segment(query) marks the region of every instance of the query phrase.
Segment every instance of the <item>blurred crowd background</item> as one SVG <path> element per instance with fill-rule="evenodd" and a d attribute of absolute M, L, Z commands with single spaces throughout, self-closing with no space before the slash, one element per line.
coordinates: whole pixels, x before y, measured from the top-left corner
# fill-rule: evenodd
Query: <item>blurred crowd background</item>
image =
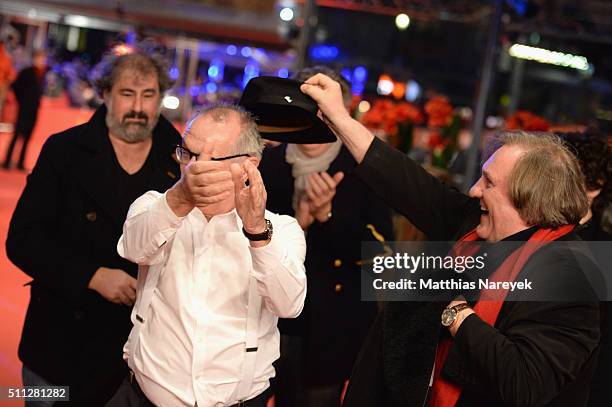
<path fill-rule="evenodd" d="M 478 151 L 491 130 L 516 129 L 551 131 L 595 131 L 604 139 L 612 130 L 612 61 L 608 58 L 612 36 L 612 3 L 600 0 L 499 0 L 456 0 L 441 2 L 433 0 L 376 0 L 296 1 L 292 0 L 174 1 L 9 1 L 0 4 L 0 36 L 5 46 L 1 64 L 10 64 L 16 73 L 31 65 L 35 49 L 47 50 L 48 66 L 44 79 L 44 98 L 60 101 L 73 108 L 93 109 L 101 103 L 89 81 L 93 67 L 108 48 L 117 53 L 127 53 L 132 45 L 145 38 L 153 38 L 171 62 L 170 75 L 176 82 L 163 101 L 163 115 L 178 123 L 186 121 L 194 111 L 217 101 L 235 102 L 248 79 L 261 75 L 288 77 L 305 66 L 326 65 L 338 71 L 351 83 L 353 113 L 380 136 L 465 189 L 477 173 Z M 15 120 L 15 100 L 5 74 L 6 100 L 3 106 L 0 131 L 10 133 Z"/>

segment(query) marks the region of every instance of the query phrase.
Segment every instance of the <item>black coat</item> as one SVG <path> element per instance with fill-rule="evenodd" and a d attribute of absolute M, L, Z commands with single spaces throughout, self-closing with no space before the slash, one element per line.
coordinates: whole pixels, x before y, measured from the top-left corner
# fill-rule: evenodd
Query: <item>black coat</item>
<path fill-rule="evenodd" d="M 34 67 L 28 67 L 20 71 L 16 79 L 11 85 L 18 103 L 18 113 L 14 131 L 18 134 L 31 133 L 36 123 L 41 98 L 43 94 L 43 89 L 44 79 L 38 76 Z"/>
<path fill-rule="evenodd" d="M 393 237 L 390 210 L 352 173 L 356 163 L 344 146 L 326 171 L 331 175 L 343 170 L 345 176 L 338 186 L 332 202 L 332 218 L 324 223 L 314 222 L 306 232 L 307 251 L 305 263 L 308 291 L 305 307 L 299 318 L 279 321 L 279 328 L 282 334 L 305 337 L 306 353 L 306 381 L 311 384 L 335 384 L 347 379 L 357 353 L 377 312 L 376 302 L 365 302 L 360 300 L 360 267 L 356 264 L 361 258 L 361 242 L 375 240 L 367 225 L 371 225 L 388 240 Z M 294 179 L 291 173 L 291 165 L 285 161 L 286 144 L 264 150 L 260 169 L 268 194 L 267 209 L 274 212 L 293 216 L 292 199 L 294 188 Z"/>
<path fill-rule="evenodd" d="M 456 406 L 584 406 L 588 397 L 589 386 L 598 352 L 599 336 L 599 307 L 596 302 L 566 303 L 515 302 L 508 296 L 493 328 L 474 315 L 466 318 L 456 336 L 443 369 L 443 374 L 448 380 L 460 384 L 464 390 Z M 366 406 L 426 406 L 427 392 L 439 337 L 448 333 L 440 327 L 440 313 L 447 303 L 399 303 L 389 303 L 376 322 L 358 358 L 345 401 L 345 407 Z M 385 197 L 388 204 L 406 216 L 432 240 L 449 241 L 458 239 L 479 224 L 479 202 L 443 184 L 401 153 L 375 140 L 355 172 L 379 195 Z M 530 257 L 517 279 L 544 279 L 556 277 L 558 282 L 567 282 L 568 288 L 587 283 L 581 280 L 573 256 L 545 256 L 545 248 Z M 565 239 L 577 238 L 573 233 Z"/>
<path fill-rule="evenodd" d="M 136 277 L 137 266 L 118 256 L 116 247 L 128 209 L 117 196 L 114 175 L 117 167 L 105 122 L 106 108 L 102 105 L 88 122 L 52 136 L 46 141 L 12 217 L 6 245 L 8 258 L 31 277 L 31 298 L 24 325 L 19 351 L 20 358 L 25 365 L 52 383 L 59 385 L 70 385 L 70 397 L 74 405 L 89 406 L 102 405 L 114 392 L 127 372 L 122 356 L 122 349 L 131 328 L 130 307 L 111 303 L 86 286 L 99 267 L 119 268 Z M 150 159 L 154 160 L 147 186 L 139 194 L 153 189 L 162 192 L 171 187 L 180 175 L 179 165 L 172 158 L 174 146 L 180 139 L 179 133 L 161 116 L 154 132 Z"/>

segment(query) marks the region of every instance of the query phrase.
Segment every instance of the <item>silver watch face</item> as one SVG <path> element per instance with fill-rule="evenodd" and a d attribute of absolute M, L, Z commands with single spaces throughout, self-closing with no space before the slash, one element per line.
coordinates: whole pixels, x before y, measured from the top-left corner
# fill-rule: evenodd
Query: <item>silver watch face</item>
<path fill-rule="evenodd" d="M 441 324 L 446 327 L 450 326 L 455 320 L 457 315 L 457 311 L 453 308 L 447 308 L 442 312 L 441 319 Z"/>

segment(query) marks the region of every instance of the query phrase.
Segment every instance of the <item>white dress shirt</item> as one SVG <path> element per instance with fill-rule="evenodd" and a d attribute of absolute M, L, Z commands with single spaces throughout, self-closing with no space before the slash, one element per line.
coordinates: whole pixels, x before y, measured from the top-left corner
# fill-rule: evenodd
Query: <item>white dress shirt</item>
<path fill-rule="evenodd" d="M 289 318 L 298 316 L 302 310 L 306 293 L 304 262 L 306 246 L 303 232 L 294 218 L 266 212 L 265 216 L 273 223 L 273 237 L 265 247 L 253 248 L 242 232 L 241 220 L 235 211 L 213 217 L 209 222 L 197 207 L 183 218 L 177 217 L 167 204 L 165 195 L 151 190 L 136 200 L 130 208 L 118 246 L 119 255 L 140 265 L 137 298 L 132 315 L 133 324 L 142 323 L 139 329 L 133 328 L 124 350 L 124 358 L 129 361 L 136 378 L 147 398 L 160 407 L 191 406 L 229 406 L 237 403 L 236 394 L 244 358 L 249 280 L 255 277 L 257 293 L 263 298 L 257 333 L 258 345 L 253 381 L 247 399 L 254 398 L 266 389 L 275 373 L 272 364 L 279 356 L 278 317 Z M 142 293 L 148 289 L 150 305 L 143 310 Z"/>

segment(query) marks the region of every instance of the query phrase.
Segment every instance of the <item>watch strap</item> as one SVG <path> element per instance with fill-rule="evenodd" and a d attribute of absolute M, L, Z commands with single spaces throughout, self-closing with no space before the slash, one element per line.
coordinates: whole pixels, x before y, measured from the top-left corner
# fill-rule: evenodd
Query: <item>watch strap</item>
<path fill-rule="evenodd" d="M 460 303 L 462 304 L 458 304 L 452 307 L 451 308 L 455 310 L 456 313 L 458 313 L 463 310 L 469 308 L 471 308 L 469 304 L 467 303 Z"/>
<path fill-rule="evenodd" d="M 270 239 L 272 235 L 272 225 L 270 220 L 266 219 L 265 220 L 266 224 L 266 228 L 263 232 L 255 234 L 250 233 L 245 230 L 243 226 L 242 230 L 244 235 L 251 241 L 265 241 Z"/>

